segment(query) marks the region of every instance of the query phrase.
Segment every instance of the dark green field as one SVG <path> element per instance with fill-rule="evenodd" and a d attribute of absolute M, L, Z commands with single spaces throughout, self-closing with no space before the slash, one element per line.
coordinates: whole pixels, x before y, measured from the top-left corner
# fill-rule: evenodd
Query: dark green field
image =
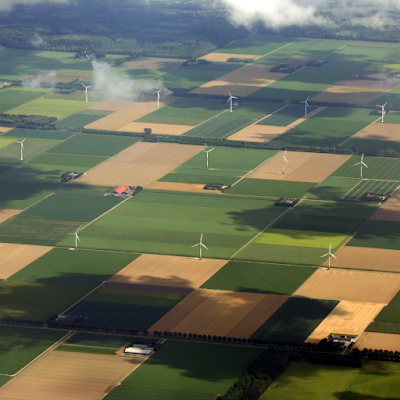
<path fill-rule="evenodd" d="M 376 193 L 382 195 L 387 195 L 389 196 L 393 194 L 400 185 L 400 181 L 375 180 L 371 179 L 369 180 L 365 180 L 359 181 L 358 185 L 357 185 L 343 197 L 343 200 L 360 200 L 363 195 L 367 193 Z"/>
<path fill-rule="evenodd" d="M 144 364 L 137 369 L 107 396 L 109 400 L 126 400 L 134 398 L 136 400 L 160 399 L 171 400 L 214 400 L 218 394 L 224 394 L 252 362 L 263 350 L 252 348 L 224 346 L 211 344 L 176 342 L 169 340 L 163 344 L 161 349 L 150 357 Z"/>
<path fill-rule="evenodd" d="M 290 105 L 281 109 L 272 115 L 266 118 L 259 122 L 258 121 L 258 125 L 286 126 L 296 121 L 296 120 L 305 116 L 305 110 L 303 106 L 294 105 Z M 310 113 L 316 109 L 316 107 L 308 107 L 308 113 Z"/>
<path fill-rule="evenodd" d="M 329 177 L 319 184 L 307 194 L 307 199 L 320 200 L 342 200 L 353 188 L 355 186 L 359 183 L 359 180 L 351 179 L 336 177 Z"/>
<path fill-rule="evenodd" d="M 23 160 L 29 160 L 49 149 L 56 145 L 58 141 L 52 140 L 39 140 L 27 138 L 24 142 L 23 155 Z M 0 158 L 8 158 L 20 160 L 21 150 L 21 144 L 16 142 L 19 139 L 15 139 L 16 141 L 4 147 L 0 148 Z"/>
<path fill-rule="evenodd" d="M 4 137 L 29 138 L 36 139 L 61 140 L 64 140 L 74 135 L 76 132 L 62 131 L 63 130 L 57 131 L 49 130 L 35 129 L 31 129 L 15 128 L 1 135 Z"/>
<path fill-rule="evenodd" d="M 344 148 L 351 148 L 349 149 L 355 148 L 361 153 L 367 153 L 371 150 L 386 150 L 390 149 L 400 153 L 400 144 L 399 142 L 383 140 L 377 140 L 363 139 L 355 137 L 345 142 L 342 146 Z"/>
<path fill-rule="evenodd" d="M 220 117 L 216 117 L 186 132 L 185 135 L 191 137 L 223 138 L 231 135 L 242 129 L 253 122 L 255 120 L 247 119 L 240 119 Z"/>
<path fill-rule="evenodd" d="M 2 90 L 1 89 L 0 96 L 0 113 L 5 113 L 5 112 L 18 107 L 26 103 L 28 103 L 36 99 L 44 96 L 48 92 L 37 90 L 22 90 L 19 88 L 11 88 Z M 3 65 L 3 58 L 2 63 Z"/>
<path fill-rule="evenodd" d="M 92 347 L 85 346 L 69 345 L 62 345 L 58 347 L 57 346 L 56 351 L 73 352 L 80 353 L 93 354 L 112 355 L 116 356 L 116 350 L 114 349 L 108 349 Z"/>
<path fill-rule="evenodd" d="M 68 344 L 81 346 L 100 347 L 104 347 L 112 349 L 117 349 L 121 347 L 126 343 L 134 341 L 134 338 L 129 336 L 124 336 L 112 335 L 89 333 L 81 332 L 77 332 L 64 343 Z"/>
<path fill-rule="evenodd" d="M 102 118 L 103 118 L 103 116 L 77 113 L 73 115 L 66 118 L 62 119 L 59 121 L 57 121 L 56 126 L 59 128 L 78 128 L 83 127 Z"/>
<path fill-rule="evenodd" d="M 246 292 L 256 292 L 271 294 L 291 294 L 314 273 L 314 269 L 306 267 L 297 267 L 286 265 L 280 265 L 266 264 L 243 262 L 231 261 L 220 270 L 201 286 L 203 288 L 221 290 L 228 290 Z"/>
<path fill-rule="evenodd" d="M 304 342 L 307 338 L 322 321 L 334 308 L 340 302 L 329 300 L 317 300 L 305 298 L 290 298 L 253 334 L 251 338 L 264 340 L 272 342 Z"/>

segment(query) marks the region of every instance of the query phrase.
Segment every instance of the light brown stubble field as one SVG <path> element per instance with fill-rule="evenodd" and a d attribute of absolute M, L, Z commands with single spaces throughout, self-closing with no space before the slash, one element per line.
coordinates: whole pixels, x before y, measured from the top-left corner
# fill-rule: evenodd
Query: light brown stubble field
<path fill-rule="evenodd" d="M 366 104 L 376 99 L 385 93 L 385 91 L 364 87 L 363 88 L 346 86 L 335 85 L 318 94 L 311 99 L 312 101 L 325 102 L 339 103 L 354 104 Z"/>
<path fill-rule="evenodd" d="M 0 223 L 1 223 L 14 216 L 20 213 L 23 210 L 9 209 L 1 209 L 0 207 Z"/>
<path fill-rule="evenodd" d="M 387 201 L 386 200 L 385 206 L 387 206 L 400 207 L 400 190 L 399 187 Z"/>
<path fill-rule="evenodd" d="M 174 191 L 196 192 L 199 193 L 217 193 L 220 191 L 216 191 L 204 190 L 204 187 L 206 183 L 202 184 L 179 183 L 173 182 L 167 182 L 157 181 L 150 185 L 147 189 L 169 190 Z"/>
<path fill-rule="evenodd" d="M 371 349 L 394 351 L 400 351 L 400 335 L 396 334 L 392 334 L 371 332 L 364 332 L 357 341 L 354 348 L 358 348 L 361 352 L 364 348 Z"/>
<path fill-rule="evenodd" d="M 134 122 L 130 122 L 130 123 L 121 127 L 115 130 L 118 131 L 133 132 L 143 133 L 145 128 L 151 128 L 153 134 L 157 134 L 174 135 L 179 136 L 192 129 L 193 129 L 193 126 L 177 125 L 166 124 L 152 123 Z"/>
<path fill-rule="evenodd" d="M 387 205 L 381 207 L 368 219 L 372 220 L 389 221 L 400 222 L 400 208 L 398 207 L 391 207 Z"/>
<path fill-rule="evenodd" d="M 13 128 L 7 127 L 1 127 L 0 125 L 0 133 L 4 133 L 7 132 Z"/>
<path fill-rule="evenodd" d="M 133 60 L 124 63 L 119 66 L 124 68 L 141 69 L 150 69 L 162 71 L 169 71 L 180 67 L 182 63 L 187 60 L 179 59 L 160 58 L 152 57 L 140 57 Z"/>
<path fill-rule="evenodd" d="M 400 126 L 397 124 L 392 124 L 376 122 L 369 125 L 364 129 L 357 133 L 353 138 L 360 139 L 380 140 L 389 141 L 400 141 Z"/>
<path fill-rule="evenodd" d="M 213 52 L 206 55 L 201 57 L 201 58 L 211 62 L 226 62 L 230 58 L 234 58 L 249 59 L 256 60 L 264 56 L 260 55 L 243 54 L 225 53 L 217 53 Z"/>

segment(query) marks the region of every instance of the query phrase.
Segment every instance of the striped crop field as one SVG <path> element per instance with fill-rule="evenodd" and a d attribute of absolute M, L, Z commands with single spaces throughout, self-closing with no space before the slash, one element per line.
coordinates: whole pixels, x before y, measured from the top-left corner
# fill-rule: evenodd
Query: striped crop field
<path fill-rule="evenodd" d="M 379 180 L 361 180 L 358 184 L 347 193 L 343 198 L 343 200 L 359 200 L 362 195 L 366 193 L 374 193 L 384 195 L 391 195 L 399 187 L 400 183 L 399 181 Z"/>
<path fill-rule="evenodd" d="M 185 136 L 198 137 L 206 137 L 223 138 L 229 136 L 250 124 L 254 121 L 253 120 L 247 119 L 237 119 L 229 118 L 215 117 L 211 119 L 185 133 Z"/>
<path fill-rule="evenodd" d="M 287 126 L 295 121 L 300 118 L 303 118 L 305 113 L 303 106 L 294 105 L 290 105 L 279 110 L 267 118 L 261 121 L 256 125 L 262 125 L 283 126 Z M 316 107 L 308 107 L 308 113 L 310 113 L 316 109 Z"/>

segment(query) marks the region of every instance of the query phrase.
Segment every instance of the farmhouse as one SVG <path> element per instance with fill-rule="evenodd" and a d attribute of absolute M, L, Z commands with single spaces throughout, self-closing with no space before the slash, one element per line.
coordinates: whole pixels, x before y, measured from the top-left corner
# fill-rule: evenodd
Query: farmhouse
<path fill-rule="evenodd" d="M 125 347 L 124 354 L 129 355 L 150 355 L 154 352 L 154 348 L 149 346 L 150 345 L 138 344 L 133 344 L 133 345 L 126 348 Z"/>

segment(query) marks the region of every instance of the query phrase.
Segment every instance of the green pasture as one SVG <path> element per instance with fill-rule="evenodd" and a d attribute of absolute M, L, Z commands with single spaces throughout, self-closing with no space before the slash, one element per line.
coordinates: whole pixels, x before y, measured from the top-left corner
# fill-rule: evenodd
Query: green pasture
<path fill-rule="evenodd" d="M 358 180 L 350 179 L 335 177 L 329 177 L 319 184 L 306 195 L 307 199 L 318 200 L 341 200 L 348 192 L 352 190 L 354 186 L 360 182 Z"/>
<path fill-rule="evenodd" d="M 77 332 L 65 342 L 66 344 L 82 346 L 99 347 L 114 349 L 118 349 L 128 342 L 132 342 L 134 339 L 128 336 L 124 336 L 101 334 L 81 332 Z"/>
<path fill-rule="evenodd" d="M 284 210 L 274 206 L 272 201 L 207 194 L 182 193 L 149 191 L 145 190 L 111 211 L 86 228 L 82 229 L 80 236 L 82 247 L 121 250 L 162 254 L 183 255 L 197 257 L 200 249 L 191 246 L 199 242 L 200 234 L 204 234 L 204 242 L 210 249 L 203 252 L 204 256 L 218 258 L 229 258 L 235 252 L 280 215 Z M 70 236 L 59 244 L 70 247 L 72 243 Z"/>
<path fill-rule="evenodd" d="M 23 210 L 40 200 L 54 191 L 60 188 L 61 184 L 42 182 L 32 182 L 28 181 L 21 184 L 21 182 L 9 180 L 0 180 L 0 208 L 4 208 L 19 209 Z"/>
<path fill-rule="evenodd" d="M 74 232 L 85 222 L 81 221 L 76 221 L 60 220 L 45 218 L 39 218 L 15 216 L 0 224 L 0 242 L 26 244 L 44 245 L 53 246 L 57 244 L 61 240 L 70 232 Z"/>
<path fill-rule="evenodd" d="M 27 138 L 23 144 L 23 160 L 29 160 L 56 145 L 58 141 L 52 140 L 39 140 Z M 20 159 L 21 153 L 21 147 L 20 140 L 16 138 L 12 143 L 4 147 L 0 148 L 0 158 L 5 158 Z"/>
<path fill-rule="evenodd" d="M 12 281 L 20 281 L 43 284 L 81 286 L 89 288 L 94 288 L 117 273 L 127 265 L 136 259 L 139 255 L 130 253 L 110 252 L 97 251 L 78 249 L 78 251 L 72 251 L 65 249 L 55 248 L 30 264 L 8 279 Z"/>
<path fill-rule="evenodd" d="M 366 331 L 369 332 L 387 333 L 390 334 L 400 334 L 400 323 L 379 322 L 374 321 L 367 327 Z"/>
<path fill-rule="evenodd" d="M 283 294 L 290 295 L 296 290 L 314 273 L 314 269 L 307 267 L 298 267 L 287 265 L 268 264 L 244 262 L 230 261 L 206 282 L 201 287 L 207 289 L 224 290 L 273 294 Z"/>
<path fill-rule="evenodd" d="M 51 153 L 96 156 L 106 156 L 110 157 L 120 152 L 126 148 L 141 140 L 141 138 L 133 137 L 115 136 L 84 134 L 81 133 L 76 135 L 51 149 Z"/>
<path fill-rule="evenodd" d="M 233 134 L 254 122 L 253 120 L 249 119 L 239 119 L 220 117 L 214 117 L 214 118 L 188 131 L 183 135 L 193 137 L 220 138 L 224 138 Z"/>
<path fill-rule="evenodd" d="M 400 124 L 400 112 L 396 111 L 391 111 L 391 112 L 384 116 L 384 123 L 395 124 Z M 379 120 L 378 123 L 380 122 Z"/>
<path fill-rule="evenodd" d="M 244 119 L 250 119 L 254 121 L 258 120 L 266 115 L 270 114 L 280 108 L 283 105 L 278 103 L 273 103 L 250 101 L 242 101 L 238 106 L 234 107 L 232 112 L 225 112 L 222 116 L 223 118 Z"/>
<path fill-rule="evenodd" d="M 78 113 L 72 115 L 57 122 L 56 125 L 59 128 L 78 128 L 83 127 L 104 117 L 103 116 L 90 114 L 88 114 Z"/>
<path fill-rule="evenodd" d="M 287 126 L 300 118 L 303 118 L 305 114 L 304 106 L 293 105 L 289 105 L 282 108 L 276 112 L 272 115 L 264 119 L 257 124 L 259 125 Z M 316 107 L 308 107 L 308 113 L 310 113 L 316 109 Z"/>
<path fill-rule="evenodd" d="M 380 150 L 384 151 L 389 150 L 393 150 L 400 153 L 400 143 L 396 141 L 379 140 L 365 139 L 355 137 L 350 139 L 343 144 L 343 148 L 357 149 L 358 153 L 367 153 L 371 150 Z"/>
<path fill-rule="evenodd" d="M 164 73 L 163 72 L 163 71 L 151 69 L 135 69 L 124 67 L 118 67 L 118 71 L 119 69 L 127 75 L 135 79 L 151 79 L 156 78 Z"/>
<path fill-rule="evenodd" d="M 21 139 L 24 138 L 38 139 L 57 140 L 64 140 L 76 134 L 74 132 L 68 131 L 64 131 L 58 130 L 60 131 L 37 129 L 31 129 L 15 128 L 1 135 L 1 137 L 9 137 Z"/>
<path fill-rule="evenodd" d="M 0 114 L 5 112 L 19 107 L 24 104 L 29 103 L 39 98 L 44 96 L 47 92 L 43 90 L 38 90 L 18 88 L 8 88 L 0 91 Z M 2 65 L 1 61 L 0 65 Z M 0 52 L 1 55 L 1 49 Z"/>
<path fill-rule="evenodd" d="M 16 373 L 32 361 L 65 335 L 66 331 L 54 331 L 41 329 L 23 328 L 16 327 L 0 326 L 0 373 L 12 375 Z"/>
<path fill-rule="evenodd" d="M 74 58 L 74 53 L 47 51 L 26 50 L 14 49 L 0 46 L 1 70 L 0 79 L 18 80 L 35 73 L 45 70 L 50 70 L 56 68 L 57 65 L 68 62 Z"/>
<path fill-rule="evenodd" d="M 283 181 L 245 178 L 232 188 L 227 191 L 228 194 L 234 194 L 256 196 L 261 196 L 277 198 L 283 197 L 296 198 L 303 198 L 308 192 L 314 188 L 315 184 L 316 183 Z"/>
<path fill-rule="evenodd" d="M 400 107 L 400 85 L 398 85 L 388 92 L 384 94 L 367 105 L 375 107 L 378 104 L 382 105 L 386 103 L 387 102 L 388 103 L 388 107 L 396 107 L 396 108 Z M 384 117 L 385 122 L 387 117 Z M 390 114 L 389 112 L 388 117 Z"/>
<path fill-rule="evenodd" d="M 9 159 L 5 158 L 1 159 L 0 157 L 0 175 L 23 163 L 22 161 L 15 159 Z"/>
<path fill-rule="evenodd" d="M 286 143 L 306 145 L 325 146 L 332 147 L 337 146 L 344 141 L 358 132 L 377 119 L 375 115 L 369 115 L 369 110 L 348 108 L 328 107 L 320 112 L 312 118 L 308 119 L 302 123 L 279 136 L 276 140 Z"/>
<path fill-rule="evenodd" d="M 92 354 L 111 355 L 116 355 L 116 350 L 114 349 L 108 349 L 84 346 L 70 345 L 66 345 L 64 344 L 58 347 L 57 347 L 55 351 L 73 352 L 80 353 Z"/>
<path fill-rule="evenodd" d="M 0 387 L 4 385 L 11 379 L 12 379 L 11 377 L 3 375 L 0 375 Z"/>
<path fill-rule="evenodd" d="M 163 177 L 159 181 L 167 182 L 190 183 L 196 184 L 217 183 L 221 183 L 225 185 L 230 185 L 234 183 L 243 176 L 243 171 L 208 169 L 210 170 L 202 169 L 191 169 L 178 167 L 178 168 Z M 213 193 L 208 191 L 203 192 L 206 193 Z"/>
<path fill-rule="evenodd" d="M 303 361 L 295 361 L 290 363 L 283 374 L 277 378 L 260 398 L 260 400 L 295 400 L 337 400 L 339 395 L 346 390 L 347 387 L 360 371 L 358 368 L 339 366 L 315 364 Z"/>
<path fill-rule="evenodd" d="M 224 394 L 229 388 L 242 374 L 251 363 L 263 350 L 254 348 L 223 346 L 215 344 L 191 343 L 168 340 L 162 344 L 161 349 L 152 356 L 129 376 L 107 396 L 109 400 L 126 400 L 134 398 L 136 400 L 160 399 L 177 400 L 214 400 L 218 394 Z"/>
<path fill-rule="evenodd" d="M 252 335 L 252 339 L 259 339 L 271 342 L 303 342 L 329 314 L 336 306 L 340 302 L 331 300 L 318 300 L 306 298 L 295 297 L 291 297 Z"/>
<path fill-rule="evenodd" d="M 371 64 L 363 70 L 370 71 L 383 72 L 387 73 L 394 72 L 400 72 L 400 64 L 394 64 L 382 62 L 376 62 Z"/>
<path fill-rule="evenodd" d="M 61 119 L 77 113 L 82 110 L 95 104 L 94 102 L 77 101 L 69 100 L 62 100 L 42 98 L 26 105 L 19 107 L 8 112 L 9 114 L 26 115 L 44 115 L 50 117 L 56 117 L 57 119 Z"/>
<path fill-rule="evenodd" d="M 15 142 L 15 139 L 13 138 L 1 138 L 0 136 L 0 149 L 1 149 Z"/>
<path fill-rule="evenodd" d="M 393 181 L 371 180 L 362 180 L 349 192 L 344 196 L 343 200 L 360 200 L 361 196 L 367 193 L 378 193 L 382 195 L 392 195 L 395 190 L 399 187 L 400 183 L 399 181 Z"/>
<path fill-rule="evenodd" d="M 16 318 L 45 321 L 55 314 L 60 313 L 80 299 L 93 288 L 76 285 L 67 285 L 7 280 L 0 283 L 0 302 L 1 306 L 0 311 L 3 317 Z"/>
<path fill-rule="evenodd" d="M 382 309 L 382 310 L 375 319 L 375 322 L 383 322 L 395 324 L 399 324 L 400 326 L 400 291 L 390 302 L 387 306 Z"/>

